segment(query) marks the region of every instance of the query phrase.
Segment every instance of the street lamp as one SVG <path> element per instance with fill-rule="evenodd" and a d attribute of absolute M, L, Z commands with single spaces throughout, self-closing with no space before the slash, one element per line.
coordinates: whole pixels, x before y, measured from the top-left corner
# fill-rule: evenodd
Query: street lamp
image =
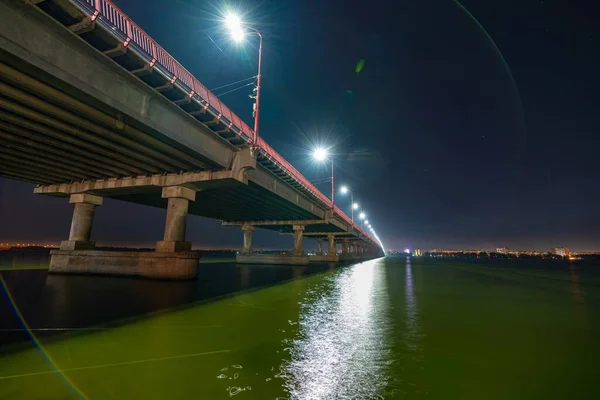
<path fill-rule="evenodd" d="M 245 34 L 245 30 L 253 31 L 259 38 L 258 65 L 257 83 L 255 95 L 250 97 L 255 99 L 253 110 L 254 122 L 254 136 L 252 139 L 252 143 L 255 147 L 258 142 L 259 114 L 261 81 L 262 51 L 262 46 L 263 38 L 261 34 L 257 29 L 244 25 L 240 17 L 235 14 L 228 14 L 225 18 L 225 24 L 229 30 L 234 41 L 239 42 L 243 41 Z"/>
<path fill-rule="evenodd" d="M 335 193 L 334 186 L 334 162 L 333 158 L 329 153 L 329 149 L 320 147 L 314 149 L 312 155 L 315 160 L 319 162 L 327 161 L 328 157 L 331 161 L 331 207 L 334 211 L 334 197 Z"/>
<path fill-rule="evenodd" d="M 363 212 L 362 211 L 359 215 L 359 217 L 361 221 L 361 229 L 363 229 L 363 220 L 366 218 L 366 214 Z"/>
<path fill-rule="evenodd" d="M 340 190 L 341 190 L 342 194 L 345 194 L 350 193 L 351 197 L 351 216 L 352 224 L 354 227 L 354 210 L 359 208 L 358 204 L 354 203 L 353 192 L 354 191 L 350 190 L 347 186 L 342 186 Z"/>

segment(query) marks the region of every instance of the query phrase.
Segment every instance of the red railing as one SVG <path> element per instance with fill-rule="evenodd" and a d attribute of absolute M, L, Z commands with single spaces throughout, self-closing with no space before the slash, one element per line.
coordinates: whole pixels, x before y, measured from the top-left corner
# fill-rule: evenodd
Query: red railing
<path fill-rule="evenodd" d="M 181 80 L 190 90 L 189 96 L 197 94 L 219 113 L 219 117 L 224 117 L 249 139 L 254 137 L 252 129 L 227 107 L 172 56 L 157 43 L 143 30 L 115 5 L 109 0 L 69 0 L 75 4 L 85 3 L 94 11 L 91 16 L 95 19 L 99 14 L 115 28 L 125 39 L 124 44 L 128 45 L 130 41 L 134 43 L 150 57 L 153 63 L 158 63 L 172 74 L 172 81 Z M 328 207 L 332 202 L 288 162 L 261 138 L 259 137 L 255 146 L 262 150 L 262 155 L 283 170 L 292 177 L 306 190 Z M 336 206 L 333 212 L 343 218 L 348 224 L 352 223 L 351 219 Z M 368 237 L 371 237 L 357 225 L 356 229 Z"/>

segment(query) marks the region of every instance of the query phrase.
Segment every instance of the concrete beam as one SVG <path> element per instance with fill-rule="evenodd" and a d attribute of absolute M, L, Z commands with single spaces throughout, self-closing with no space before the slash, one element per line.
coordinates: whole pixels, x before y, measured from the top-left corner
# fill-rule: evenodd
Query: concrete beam
<path fill-rule="evenodd" d="M 273 221 L 222 221 L 222 226 L 242 226 L 246 225 L 251 226 L 286 226 L 301 225 L 305 226 L 307 225 L 328 224 L 329 222 L 328 220 L 314 219 L 312 220 L 295 220 Z"/>
<path fill-rule="evenodd" d="M 90 204 L 95 206 L 99 206 L 103 204 L 103 198 L 101 197 L 85 193 L 78 193 L 70 195 L 69 203 L 74 204 L 83 203 Z"/>
<path fill-rule="evenodd" d="M 224 171 L 212 171 L 192 172 L 180 174 L 144 176 L 120 178 L 101 180 L 45 185 L 40 185 L 35 188 L 33 193 L 62 197 L 75 193 L 80 193 L 87 192 L 101 195 L 114 194 L 125 191 L 131 192 L 132 189 L 139 190 L 156 187 L 182 186 L 195 191 L 201 190 L 207 187 L 212 187 L 216 184 L 220 183 L 225 185 L 238 182 L 237 177 L 239 173 L 229 170 Z"/>
<path fill-rule="evenodd" d="M 196 191 L 190 189 L 182 186 L 170 186 L 166 187 L 163 187 L 161 197 L 169 199 L 174 198 L 179 198 L 184 199 L 190 201 L 195 201 Z"/>
<path fill-rule="evenodd" d="M 335 236 L 336 237 L 346 237 L 353 234 L 351 233 L 353 232 L 305 232 L 303 236 L 307 236 L 321 238 L 325 238 L 331 235 Z M 287 234 L 291 234 L 289 233 L 282 233 L 283 235 Z"/>

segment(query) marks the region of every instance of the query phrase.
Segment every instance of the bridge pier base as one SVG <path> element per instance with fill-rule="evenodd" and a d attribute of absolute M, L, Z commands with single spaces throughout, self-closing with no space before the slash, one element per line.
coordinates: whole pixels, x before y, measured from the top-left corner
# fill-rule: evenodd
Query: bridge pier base
<path fill-rule="evenodd" d="M 251 230 L 244 230 L 244 225 L 242 228 L 244 231 L 244 248 L 236 257 L 236 263 L 249 264 L 278 265 L 308 265 L 310 261 L 309 256 L 304 254 L 303 246 L 302 242 L 304 227 L 303 225 L 293 225 L 294 235 L 294 246 L 291 254 L 269 254 L 251 253 L 249 247 L 250 243 L 246 239 L 247 232 L 251 232 Z M 247 244 L 249 248 L 245 248 Z"/>
<path fill-rule="evenodd" d="M 168 205 L 165 225 L 164 240 L 157 242 L 155 252 L 117 251 L 96 250 L 90 238 L 95 206 L 102 205 L 102 198 L 88 194 L 72 194 L 70 200 L 75 206 L 69 239 L 61 243 L 60 250 L 51 251 L 49 273 L 133 276 L 156 279 L 193 279 L 197 276 L 199 253 L 191 251 L 191 243 L 185 241 L 185 228 L 189 201 L 194 201 L 195 191 L 182 187 L 164 187 L 161 196 L 168 199 Z"/>

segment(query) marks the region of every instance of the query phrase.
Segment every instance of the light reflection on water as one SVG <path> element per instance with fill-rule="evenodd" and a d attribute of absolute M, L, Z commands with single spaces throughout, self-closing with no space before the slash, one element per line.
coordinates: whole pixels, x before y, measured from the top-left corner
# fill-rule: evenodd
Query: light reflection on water
<path fill-rule="evenodd" d="M 388 300 L 383 261 L 374 260 L 353 266 L 331 277 L 309 292 L 301 305 L 298 333 L 287 350 L 290 354 L 290 361 L 284 362 L 280 376 L 285 380 L 284 386 L 292 399 L 320 399 L 333 398 L 337 399 L 380 398 L 388 382 L 385 369 L 389 359 L 391 345 L 388 341 L 389 320 L 387 316 Z"/>
<path fill-rule="evenodd" d="M 413 284 L 412 269 L 411 263 L 408 257 L 406 262 L 405 291 L 405 321 L 406 329 L 404 332 L 404 337 L 405 343 L 409 351 L 417 353 L 420 353 L 419 340 L 420 336 L 419 317 L 417 306 L 417 302 Z M 415 353 L 413 359 L 418 359 L 419 355 Z"/>

